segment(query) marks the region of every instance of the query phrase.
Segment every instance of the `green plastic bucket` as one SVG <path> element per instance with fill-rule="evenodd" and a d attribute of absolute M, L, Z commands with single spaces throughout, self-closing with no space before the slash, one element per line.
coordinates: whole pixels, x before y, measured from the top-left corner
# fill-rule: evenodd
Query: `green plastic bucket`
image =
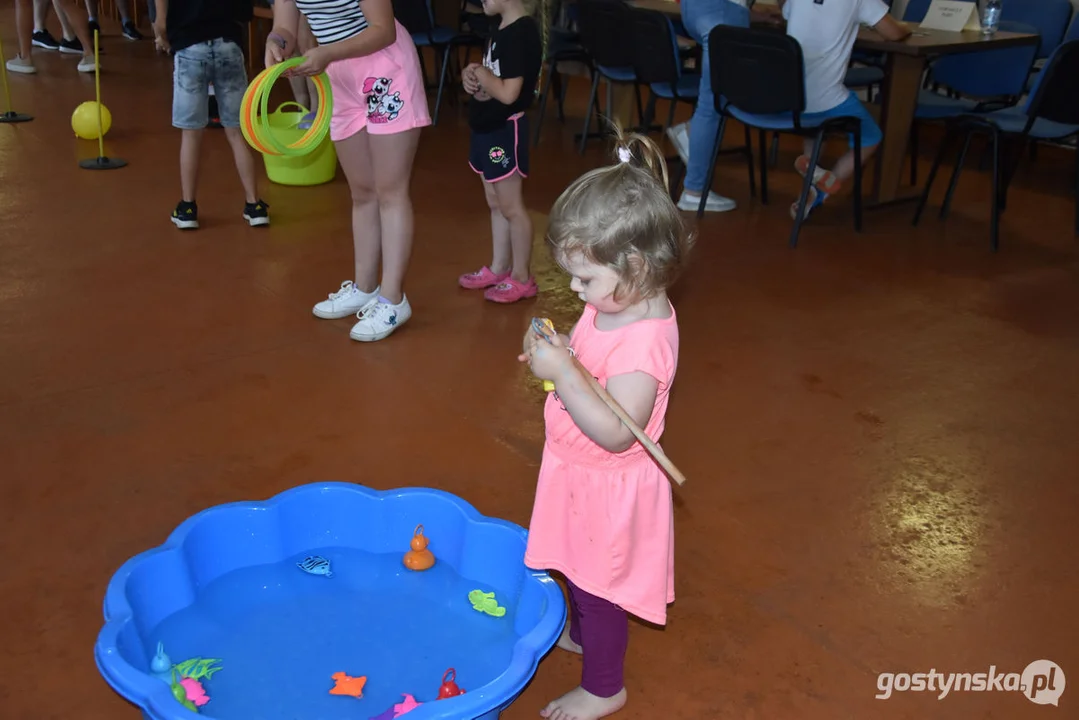
<path fill-rule="evenodd" d="M 271 181 L 278 184 L 294 186 L 311 186 L 331 182 L 336 175 L 337 158 L 333 143 L 327 135 L 319 146 L 309 153 L 301 156 L 281 156 L 263 155 L 267 175 Z M 282 143 L 292 143 L 299 139 L 306 131 L 296 127 L 309 110 L 296 102 L 284 102 L 269 117 L 270 132 Z M 286 107 L 296 108 L 292 110 L 285 110 Z"/>

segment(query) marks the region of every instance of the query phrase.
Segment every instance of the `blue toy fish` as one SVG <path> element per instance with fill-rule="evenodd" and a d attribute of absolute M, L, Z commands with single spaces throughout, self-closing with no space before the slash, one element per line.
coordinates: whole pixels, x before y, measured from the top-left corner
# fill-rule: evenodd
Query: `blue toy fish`
<path fill-rule="evenodd" d="M 332 578 L 333 574 L 331 570 L 330 562 L 322 556 L 309 556 L 301 562 L 297 563 L 297 567 L 310 574 L 323 576 L 328 578 Z"/>

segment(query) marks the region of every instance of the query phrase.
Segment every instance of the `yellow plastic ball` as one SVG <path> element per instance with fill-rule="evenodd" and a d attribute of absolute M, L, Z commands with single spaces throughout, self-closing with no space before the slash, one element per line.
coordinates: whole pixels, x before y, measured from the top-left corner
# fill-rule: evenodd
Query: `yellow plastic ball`
<path fill-rule="evenodd" d="M 71 125 L 77 137 L 88 140 L 95 140 L 107 133 L 111 127 L 112 117 L 106 106 L 100 105 L 100 124 L 99 126 L 98 107 L 99 103 L 95 101 L 86 101 L 79 105 L 72 114 Z"/>

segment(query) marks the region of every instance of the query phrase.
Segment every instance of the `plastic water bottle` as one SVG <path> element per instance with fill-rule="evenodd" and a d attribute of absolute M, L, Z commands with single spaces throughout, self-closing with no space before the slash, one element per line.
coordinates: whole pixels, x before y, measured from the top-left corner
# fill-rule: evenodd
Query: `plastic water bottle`
<path fill-rule="evenodd" d="M 982 0 L 981 24 L 983 35 L 993 35 L 997 30 L 999 25 L 1002 9 L 1002 0 Z"/>

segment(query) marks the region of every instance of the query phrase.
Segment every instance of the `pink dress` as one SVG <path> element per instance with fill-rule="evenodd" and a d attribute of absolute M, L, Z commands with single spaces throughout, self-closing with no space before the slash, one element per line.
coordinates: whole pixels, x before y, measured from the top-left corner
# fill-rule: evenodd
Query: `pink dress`
<path fill-rule="evenodd" d="M 524 561 L 530 568 L 558 570 L 584 591 L 610 601 L 646 621 L 665 625 L 667 604 L 674 601 L 673 576 L 674 545 L 672 491 L 664 472 L 638 442 L 619 455 L 606 451 L 582 433 L 553 391 L 545 404 L 546 440 Z M 608 333 L 595 328 L 596 309 L 588 304 L 571 336 L 571 344 L 581 362 L 605 386 L 609 377 L 639 371 L 648 373 L 659 381 L 656 403 L 644 431 L 657 442 L 663 431 L 670 390 L 676 371 L 679 342 L 677 320 L 672 306 L 670 318 L 641 320 Z"/>

